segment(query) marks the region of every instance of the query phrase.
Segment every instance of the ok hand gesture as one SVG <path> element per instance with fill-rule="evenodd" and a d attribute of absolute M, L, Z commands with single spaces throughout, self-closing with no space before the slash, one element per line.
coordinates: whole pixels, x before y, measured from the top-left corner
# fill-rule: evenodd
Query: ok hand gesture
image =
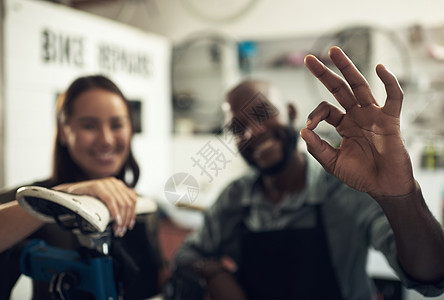
<path fill-rule="evenodd" d="M 416 189 L 416 182 L 413 176 L 411 161 L 400 134 L 400 114 L 402 103 L 403 93 L 395 76 L 382 65 L 376 67 L 377 74 L 384 85 L 387 95 L 385 105 L 381 107 L 377 103 L 366 80 L 340 48 L 334 47 L 329 50 L 329 57 L 343 75 L 345 80 L 327 67 L 312 55 L 308 55 L 305 59 L 306 66 L 324 85 L 332 94 L 343 108 L 345 112 L 327 102 L 322 102 L 308 117 L 306 128 L 301 130 L 301 136 L 306 141 L 308 150 L 321 164 L 328 171 L 353 188 L 368 193 L 373 196 L 400 196 L 410 193 Z M 343 139 L 339 148 L 334 148 L 312 131 L 323 120 L 334 126 Z"/>

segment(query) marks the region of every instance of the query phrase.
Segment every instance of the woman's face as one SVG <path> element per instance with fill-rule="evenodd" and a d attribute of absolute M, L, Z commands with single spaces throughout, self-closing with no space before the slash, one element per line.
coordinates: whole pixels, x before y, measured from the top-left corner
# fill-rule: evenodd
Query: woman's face
<path fill-rule="evenodd" d="M 61 132 L 60 138 L 62 143 L 66 145 L 72 158 L 85 173 L 89 178 L 94 179 L 117 175 L 129 155 L 131 138 L 132 133 L 128 110 L 122 98 L 118 95 L 112 92 L 102 89 L 97 88 L 86 91 L 79 95 L 74 101 L 72 114 L 68 119 L 66 123 L 61 125 Z"/>

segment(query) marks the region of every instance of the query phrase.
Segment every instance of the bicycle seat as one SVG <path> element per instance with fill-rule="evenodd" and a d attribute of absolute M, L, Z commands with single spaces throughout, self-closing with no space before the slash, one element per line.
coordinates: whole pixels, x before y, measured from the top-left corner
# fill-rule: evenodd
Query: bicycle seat
<path fill-rule="evenodd" d="M 80 231 L 85 233 L 104 232 L 108 224 L 113 221 L 105 204 L 96 198 L 88 195 L 77 195 L 36 186 L 26 186 L 18 189 L 16 194 L 16 198 L 21 206 L 32 215 L 41 220 L 50 223 L 56 222 L 61 226 L 68 229 L 80 229 Z M 136 215 L 151 213 L 157 211 L 157 206 L 156 202 L 150 199 L 139 197 L 136 206 Z"/>

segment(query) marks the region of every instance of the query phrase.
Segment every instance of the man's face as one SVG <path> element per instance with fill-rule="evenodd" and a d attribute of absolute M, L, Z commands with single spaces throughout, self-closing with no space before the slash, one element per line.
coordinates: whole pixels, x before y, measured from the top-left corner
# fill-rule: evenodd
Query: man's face
<path fill-rule="evenodd" d="M 235 137 L 238 149 L 248 163 L 263 173 L 274 173 L 282 169 L 283 165 L 289 161 L 289 156 L 292 156 L 295 149 L 296 131 L 281 118 L 287 114 L 285 112 L 281 112 L 262 94 L 259 92 L 249 97 L 235 97 L 227 100 L 226 113 L 226 120 L 232 133 Z"/>

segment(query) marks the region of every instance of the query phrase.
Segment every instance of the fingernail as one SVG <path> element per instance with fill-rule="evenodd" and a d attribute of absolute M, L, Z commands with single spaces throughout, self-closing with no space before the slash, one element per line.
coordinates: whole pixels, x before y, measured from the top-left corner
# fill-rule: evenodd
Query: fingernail
<path fill-rule="evenodd" d="M 120 227 L 118 227 L 114 229 L 114 236 L 116 237 L 120 237 Z"/>
<path fill-rule="evenodd" d="M 121 231 L 121 237 L 122 237 L 126 234 L 127 230 L 127 227 L 123 227 Z"/>
<path fill-rule="evenodd" d="M 309 118 L 306 122 L 306 127 L 308 127 L 312 122 Z"/>
<path fill-rule="evenodd" d="M 116 221 L 119 226 L 122 224 L 122 220 L 120 215 L 117 215 L 116 217 Z"/>
<path fill-rule="evenodd" d="M 122 237 L 123 235 L 124 227 L 119 226 L 116 231 L 115 234 L 117 237 Z"/>
<path fill-rule="evenodd" d="M 129 225 L 129 229 L 132 230 L 134 228 L 135 224 L 135 219 L 132 219 Z"/>

